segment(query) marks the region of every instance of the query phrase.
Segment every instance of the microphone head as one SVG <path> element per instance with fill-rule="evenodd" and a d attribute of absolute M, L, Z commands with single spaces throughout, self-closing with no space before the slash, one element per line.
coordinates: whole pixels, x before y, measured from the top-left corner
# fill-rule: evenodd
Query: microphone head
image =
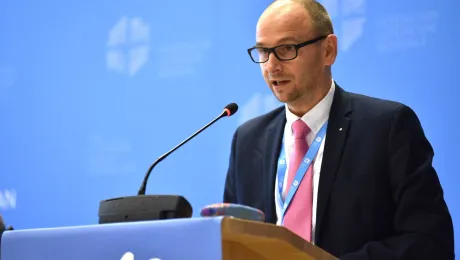
<path fill-rule="evenodd" d="M 228 117 L 229 116 L 230 116 L 236 113 L 238 109 L 238 105 L 235 103 L 231 103 L 227 105 L 224 109 L 224 110 Z"/>
<path fill-rule="evenodd" d="M 224 216 L 228 216 L 243 219 L 263 222 L 265 219 L 265 214 L 258 209 L 251 207 L 243 205 L 227 203 L 215 203 L 217 204 L 212 204 L 205 207 L 201 210 L 200 215 L 203 217 Z"/>

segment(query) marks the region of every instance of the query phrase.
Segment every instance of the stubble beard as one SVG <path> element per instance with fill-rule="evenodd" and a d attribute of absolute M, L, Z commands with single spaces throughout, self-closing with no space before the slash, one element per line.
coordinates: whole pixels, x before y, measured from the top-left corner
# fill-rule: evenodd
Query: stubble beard
<path fill-rule="evenodd" d="M 279 102 L 287 104 L 295 103 L 300 102 L 301 97 L 302 99 L 302 94 L 301 90 L 297 89 L 293 89 L 289 92 L 284 91 L 280 93 L 277 93 L 272 87 L 271 90 L 273 94 Z"/>

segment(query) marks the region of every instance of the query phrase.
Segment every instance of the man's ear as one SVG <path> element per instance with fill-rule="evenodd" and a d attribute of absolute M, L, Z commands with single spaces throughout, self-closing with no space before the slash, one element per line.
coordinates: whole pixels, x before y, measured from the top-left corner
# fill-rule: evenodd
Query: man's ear
<path fill-rule="evenodd" d="M 335 34 L 329 34 L 323 43 L 324 48 L 324 56 L 325 66 L 331 67 L 334 63 L 337 56 L 338 50 L 338 40 Z"/>

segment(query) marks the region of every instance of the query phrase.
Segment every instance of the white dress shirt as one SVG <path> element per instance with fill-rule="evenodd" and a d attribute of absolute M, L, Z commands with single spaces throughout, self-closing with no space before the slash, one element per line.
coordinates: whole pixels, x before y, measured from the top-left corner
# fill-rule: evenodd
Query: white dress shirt
<path fill-rule="evenodd" d="M 315 106 L 308 112 L 300 118 L 306 123 L 311 130 L 307 136 L 307 142 L 310 147 L 314 139 L 324 123 L 328 120 L 335 90 L 335 86 L 334 81 L 332 81 L 331 88 L 325 97 Z M 320 173 L 322 159 L 324 150 L 325 138 L 324 138 L 317 154 L 312 163 L 313 167 L 313 188 L 312 231 L 312 243 L 314 243 L 316 217 L 317 195 Z M 299 117 L 293 114 L 286 105 L 286 123 L 284 131 L 284 145 L 286 161 L 286 171 L 284 181 L 283 194 L 286 188 L 289 163 L 289 156 L 294 146 L 294 138 L 291 126 L 293 122 L 299 119 Z M 278 189 L 278 185 L 275 185 L 275 198 L 277 219 L 277 224 L 281 226 L 281 216 L 282 212 L 280 205 Z M 276 178 L 276 183 L 278 183 L 278 174 Z"/>

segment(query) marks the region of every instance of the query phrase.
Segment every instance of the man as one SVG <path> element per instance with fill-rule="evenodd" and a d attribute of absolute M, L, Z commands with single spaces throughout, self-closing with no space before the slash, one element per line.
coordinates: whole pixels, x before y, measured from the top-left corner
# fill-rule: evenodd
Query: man
<path fill-rule="evenodd" d="M 317 2 L 310 0 L 280 0 L 272 3 L 260 17 L 256 31 L 256 46 L 248 50 L 252 60 L 260 65 L 264 79 L 278 100 L 284 102 L 284 106 L 249 121 L 239 127 L 233 137 L 228 173 L 225 185 L 224 202 L 248 205 L 262 210 L 266 215 L 266 221 L 283 226 L 342 260 L 393 259 L 454 259 L 453 225 L 436 172 L 432 166 L 433 151 L 413 110 L 402 104 L 347 92 L 337 85 L 330 72 L 337 54 L 337 38 L 326 10 Z"/>

